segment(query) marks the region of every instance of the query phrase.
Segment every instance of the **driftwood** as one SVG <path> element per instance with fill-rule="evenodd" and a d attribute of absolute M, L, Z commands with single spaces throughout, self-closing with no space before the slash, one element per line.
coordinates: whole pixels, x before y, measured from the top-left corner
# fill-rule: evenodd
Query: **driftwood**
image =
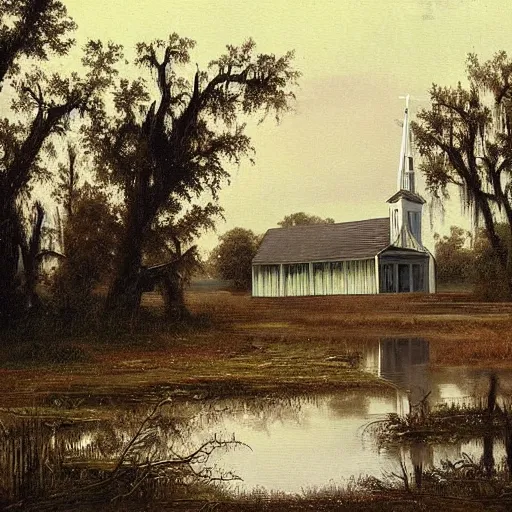
<path fill-rule="evenodd" d="M 144 439 L 152 422 L 158 418 L 162 407 L 171 403 L 172 399 L 168 398 L 157 403 L 142 422 L 136 432 L 128 442 L 117 459 L 109 461 L 97 461 L 93 463 L 69 462 L 63 464 L 62 468 L 85 470 L 100 470 L 105 476 L 94 482 L 61 491 L 39 499 L 35 498 L 18 501 L 5 508 L 5 510 L 41 511 L 70 510 L 81 505 L 99 505 L 130 497 L 150 478 L 163 478 L 171 476 L 183 469 L 185 475 L 208 482 L 240 480 L 237 475 L 230 473 L 214 475 L 211 469 L 204 466 L 216 449 L 232 446 L 248 446 L 234 439 L 222 440 L 214 436 L 186 455 L 180 455 L 172 451 L 172 457 L 159 460 L 151 460 L 150 447 L 147 455 L 138 452 L 144 447 Z M 200 503 L 202 507 L 209 502 L 190 499 L 191 503 Z M 179 500 L 185 503 L 190 500 Z M 203 466 L 198 469 L 194 465 Z M 137 458 L 142 459 L 138 463 Z"/>

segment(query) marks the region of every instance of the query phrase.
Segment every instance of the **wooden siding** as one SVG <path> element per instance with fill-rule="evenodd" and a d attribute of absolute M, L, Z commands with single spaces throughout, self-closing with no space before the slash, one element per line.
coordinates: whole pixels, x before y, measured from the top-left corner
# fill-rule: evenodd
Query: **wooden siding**
<path fill-rule="evenodd" d="M 311 285 L 310 266 L 308 262 L 303 264 L 299 264 L 283 265 L 284 271 L 285 281 L 283 294 L 286 296 L 305 296 L 311 294 Z"/>
<path fill-rule="evenodd" d="M 281 296 L 280 289 L 280 282 L 281 278 L 280 273 L 280 269 L 281 265 L 259 265 L 257 266 L 253 266 L 253 286 L 252 295 L 258 297 L 276 297 Z"/>
<path fill-rule="evenodd" d="M 430 252 L 429 254 L 429 258 L 428 269 L 429 276 L 428 280 L 429 286 L 429 293 L 436 293 L 436 263 L 434 258 L 432 254 Z"/>
<path fill-rule="evenodd" d="M 345 294 L 378 294 L 375 258 L 370 259 L 329 262 L 323 262 L 292 264 L 260 265 L 253 265 L 253 295 L 259 297 L 295 296 Z"/>

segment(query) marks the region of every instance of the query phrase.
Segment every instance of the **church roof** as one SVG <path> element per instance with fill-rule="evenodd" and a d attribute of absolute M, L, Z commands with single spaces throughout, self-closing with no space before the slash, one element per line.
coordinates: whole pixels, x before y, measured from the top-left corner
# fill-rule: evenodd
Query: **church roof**
<path fill-rule="evenodd" d="M 372 258 L 382 250 L 389 246 L 389 217 L 343 223 L 331 224 L 304 225 L 287 228 L 275 228 L 267 231 L 253 261 L 254 264 L 271 264 L 330 261 Z"/>
<path fill-rule="evenodd" d="M 408 190 L 401 189 L 397 192 L 390 198 L 386 201 L 389 203 L 394 203 L 398 201 L 402 197 L 412 202 L 420 204 L 424 204 L 427 202 L 421 196 Z"/>

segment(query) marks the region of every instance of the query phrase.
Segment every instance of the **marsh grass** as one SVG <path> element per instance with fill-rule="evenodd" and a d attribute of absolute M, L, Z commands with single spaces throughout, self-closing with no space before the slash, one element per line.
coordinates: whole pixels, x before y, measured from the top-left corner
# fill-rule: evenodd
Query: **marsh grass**
<path fill-rule="evenodd" d="M 489 385 L 487 396 L 472 400 L 471 403 L 455 404 L 436 404 L 432 406 L 429 402 L 429 392 L 416 404 L 410 404 L 410 413 L 403 415 L 389 414 L 387 420 L 374 422 L 368 426 L 382 444 L 397 442 L 403 443 L 432 442 L 453 442 L 483 437 L 491 440 L 497 437 L 504 438 L 506 449 L 512 456 L 512 439 L 510 435 L 512 423 L 512 417 L 510 405 L 508 399 L 501 399 L 501 406 L 498 402 L 499 382 L 496 373 L 490 373 L 489 378 Z M 510 458 L 510 471 L 512 475 L 512 458 Z"/>
<path fill-rule="evenodd" d="M 328 485 L 320 487 L 303 489 L 300 493 L 289 493 L 269 491 L 263 488 L 258 488 L 250 492 L 231 496 L 229 500 L 225 500 L 217 504 L 215 509 L 228 512 L 237 511 L 284 511 L 302 511 L 306 510 L 325 511 L 354 511 L 358 512 L 369 511 L 402 511 L 425 510 L 419 500 L 393 496 L 390 492 L 387 496 L 383 493 L 369 493 L 366 480 L 362 478 L 357 479 L 352 478 L 343 485 Z"/>
<path fill-rule="evenodd" d="M 353 363 L 365 349 L 384 337 L 423 337 L 430 342 L 430 365 L 512 367 L 512 304 L 477 303 L 468 294 L 303 297 L 274 299 L 255 299 L 246 294 L 233 294 L 227 291 L 190 291 L 185 295 L 191 315 L 182 322 L 170 322 L 165 318 L 162 299 L 155 293 L 144 294 L 141 311 L 133 322 L 103 322 L 99 295 L 90 309 L 71 319 L 51 308 L 29 315 L 10 330 L 1 333 L 0 364 L 6 389 L 26 389 L 28 394 L 40 391 L 91 394 L 146 392 L 149 388 L 172 387 L 215 394 L 249 394 L 261 392 L 322 390 L 355 386 L 384 386 L 378 379 L 358 370 Z M 15 375 L 8 370 L 24 370 Z"/>
<path fill-rule="evenodd" d="M 418 420 L 417 414 L 409 414 L 402 417 L 395 414 L 390 414 L 385 422 L 375 424 L 374 431 L 381 443 L 399 442 L 403 443 L 423 441 L 434 442 L 454 442 L 472 439 L 486 435 L 497 435 L 502 433 L 506 423 L 506 417 L 502 414 L 497 412 L 490 415 L 485 407 L 451 405 L 449 406 L 440 406 L 429 413 L 423 420 Z"/>
<path fill-rule="evenodd" d="M 56 415 L 73 422 L 87 403 L 108 403 L 116 395 L 121 400 L 142 400 L 146 397 L 178 391 L 189 397 L 251 396 L 261 394 L 307 392 L 365 386 L 386 388 L 386 384 L 358 369 L 357 363 L 364 348 L 383 337 L 402 336 L 424 337 L 430 341 L 431 364 L 512 366 L 512 305 L 479 303 L 466 294 L 348 297 L 310 297 L 283 299 L 254 299 L 241 293 L 191 291 L 186 295 L 191 316 L 181 323 L 169 323 L 163 315 L 162 303 L 156 294 L 146 294 L 140 314 L 133 323 L 102 322 L 99 302 L 72 320 L 53 310 L 28 316 L 12 330 L 1 334 L 0 369 L 4 390 L 0 405 L 21 407 L 42 399 L 48 405 L 39 412 L 52 425 Z M 509 493 L 505 470 L 497 470 L 492 497 L 486 496 L 489 483 L 466 484 L 456 463 L 454 467 L 438 468 L 437 473 L 424 471 L 422 491 L 411 489 L 407 492 L 399 486 L 382 485 L 373 487 L 371 482 L 357 481 L 344 488 L 330 487 L 306 490 L 298 494 L 268 493 L 264 490 L 233 498 L 217 487 L 197 483 L 192 492 L 172 501 L 163 495 L 152 502 L 158 510 L 272 511 L 333 510 L 349 511 L 500 510 L 499 496 Z M 484 402 L 473 410 L 451 407 L 436 409 L 420 424 L 416 418 L 390 417 L 393 434 L 385 433 L 393 442 L 456 438 L 489 432 L 489 417 Z M 73 510 L 136 510 L 144 504 L 144 496 L 132 493 L 133 505 L 107 501 L 75 503 Z M 507 420 L 493 412 L 491 432 L 507 430 Z M 450 482 L 462 489 L 460 495 L 449 495 Z M 92 482 L 101 475 L 91 470 L 87 477 Z M 114 488 L 108 499 L 122 492 Z"/>

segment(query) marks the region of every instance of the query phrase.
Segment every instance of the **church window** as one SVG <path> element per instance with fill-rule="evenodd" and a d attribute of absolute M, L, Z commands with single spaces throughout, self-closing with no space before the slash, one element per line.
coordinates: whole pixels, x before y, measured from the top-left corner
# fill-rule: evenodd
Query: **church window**
<path fill-rule="evenodd" d="M 413 291 L 417 292 L 421 292 L 425 291 L 425 278 L 424 280 L 425 273 L 423 264 L 413 264 L 412 267 L 413 287 Z"/>
<path fill-rule="evenodd" d="M 419 212 L 408 212 L 408 216 L 409 228 L 412 234 L 416 238 L 417 242 L 421 240 L 421 218 Z"/>
<path fill-rule="evenodd" d="M 381 293 L 391 293 L 395 291 L 395 286 L 394 265 L 392 264 L 382 264 L 380 267 L 380 289 Z"/>
<path fill-rule="evenodd" d="M 397 209 L 394 209 L 393 212 L 393 238 L 395 238 L 398 236 L 399 232 L 399 228 L 398 213 L 399 213 Z"/>

